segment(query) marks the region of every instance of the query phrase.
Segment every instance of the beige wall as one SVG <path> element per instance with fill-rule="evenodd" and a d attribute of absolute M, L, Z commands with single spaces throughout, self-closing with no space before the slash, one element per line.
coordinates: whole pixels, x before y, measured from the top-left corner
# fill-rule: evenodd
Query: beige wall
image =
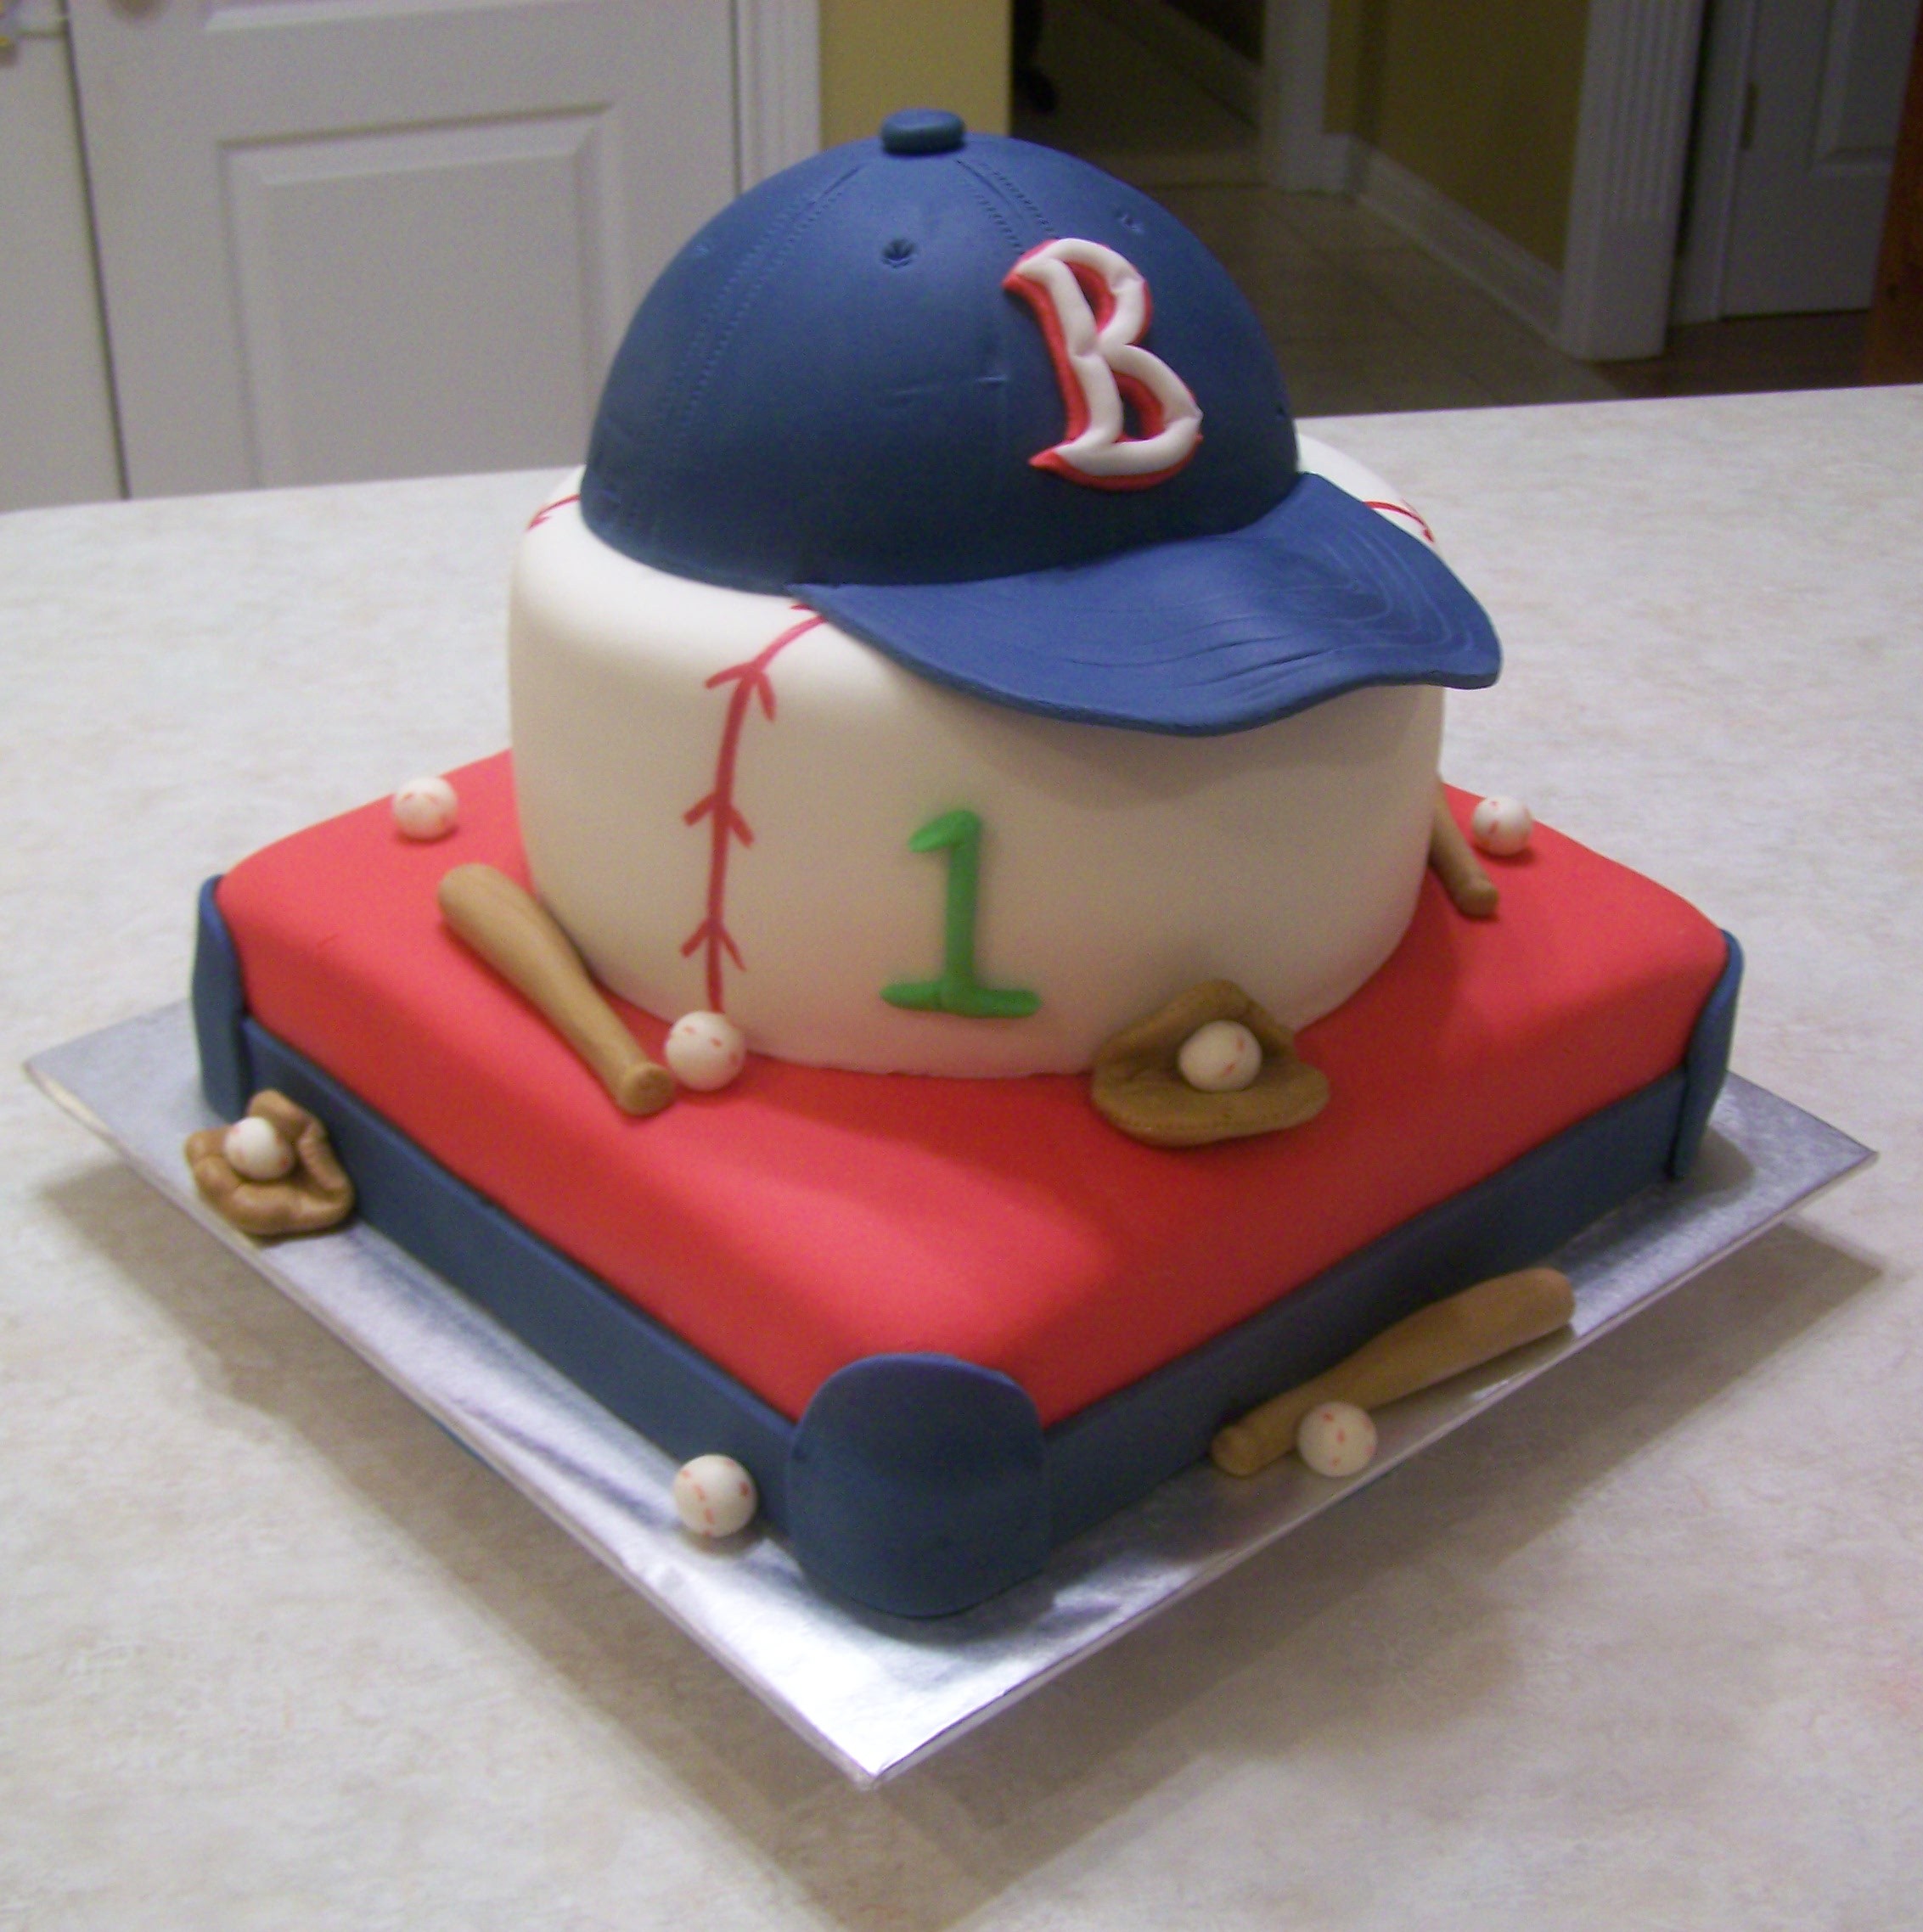
<path fill-rule="evenodd" d="M 1588 0 L 1333 0 L 1326 121 L 1331 131 L 1356 133 L 1550 266 L 1561 267 L 1573 166 Z"/>
<path fill-rule="evenodd" d="M 874 134 L 888 113 L 909 106 L 946 107 L 961 115 L 970 128 L 988 132 L 1007 132 L 1009 100 L 1009 0 L 820 0 L 822 128 L 824 146 Z"/>

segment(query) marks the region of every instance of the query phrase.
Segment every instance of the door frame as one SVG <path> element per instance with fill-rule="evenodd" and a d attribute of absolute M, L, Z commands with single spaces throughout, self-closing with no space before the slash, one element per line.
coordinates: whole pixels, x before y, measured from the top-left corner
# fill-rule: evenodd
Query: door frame
<path fill-rule="evenodd" d="M 1258 123 L 1265 179 L 1273 186 L 1295 191 L 1345 193 L 1352 191 L 1355 170 L 1352 138 L 1325 132 L 1324 110 L 1330 48 L 1330 0 L 1266 0 L 1263 38 L 1264 59 Z"/>
<path fill-rule="evenodd" d="M 1665 345 L 1678 260 L 1678 232 L 1690 165 L 1693 114 L 1702 50 L 1704 0 L 1591 0 L 1555 341 L 1568 354 L 1595 361 L 1658 355 Z"/>
<path fill-rule="evenodd" d="M 1747 82 L 1754 43 L 1759 0 L 1717 0 L 1711 11 L 1703 56 L 1695 150 L 1688 180 L 1688 216 L 1678 262 L 1672 319 L 1684 324 L 1718 320 L 1723 314 L 1723 294 Z"/>
<path fill-rule="evenodd" d="M 818 153 L 821 145 L 819 0 L 733 0 L 735 59 L 737 193 L 742 193 L 784 168 Z"/>

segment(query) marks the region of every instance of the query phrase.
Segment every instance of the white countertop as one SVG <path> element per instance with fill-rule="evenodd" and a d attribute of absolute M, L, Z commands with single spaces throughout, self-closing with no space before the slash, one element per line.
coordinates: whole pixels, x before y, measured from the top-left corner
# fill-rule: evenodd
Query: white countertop
<path fill-rule="evenodd" d="M 1735 1066 L 1881 1150 L 1882 1164 L 1435 1449 L 890 1787 L 860 1793 L 508 1488 L 18 1079 L 0 1090 L 0 1927 L 1003 1928 L 1896 1928 L 1916 1924 L 1923 1815 L 1923 389 L 1349 418 L 1313 427 L 1406 490 L 1498 623 L 1509 663 L 1495 691 L 1451 699 L 1448 777 L 1527 799 L 1539 816 L 1678 887 L 1742 939 L 1749 958 Z M 546 478 L 513 475 L 43 511 L 0 517 L 5 1050 L 11 1060 L 182 996 L 199 881 L 272 837 L 503 744 L 505 559 Z"/>

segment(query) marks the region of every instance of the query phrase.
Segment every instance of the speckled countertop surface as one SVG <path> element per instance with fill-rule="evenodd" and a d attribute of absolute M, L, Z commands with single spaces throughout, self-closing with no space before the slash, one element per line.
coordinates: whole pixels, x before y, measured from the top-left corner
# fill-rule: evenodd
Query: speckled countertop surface
<path fill-rule="evenodd" d="M 1923 1853 L 1923 390 L 1358 418 L 1316 428 L 1409 491 L 1504 632 L 1509 668 L 1496 691 L 1452 699 L 1448 776 L 1526 797 L 1543 817 L 1681 889 L 1743 938 L 1751 959 L 1735 1066 L 1882 1150 L 1882 1164 L 1486 1418 L 891 1787 L 860 1794 L 527 1505 L 16 1078 L 0 1094 L 0 1927 L 803 1927 L 1889 1928 L 1914 1925 Z M 4 1042 L 9 1060 L 180 997 L 198 881 L 269 838 L 505 742 L 502 600 L 507 554 L 545 479 L 522 475 L 66 509 L 0 517 Z"/>

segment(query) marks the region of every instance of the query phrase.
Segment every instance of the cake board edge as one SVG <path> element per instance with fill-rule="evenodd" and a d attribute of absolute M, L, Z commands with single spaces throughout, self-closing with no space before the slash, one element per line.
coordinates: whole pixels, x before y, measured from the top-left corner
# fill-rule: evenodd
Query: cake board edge
<path fill-rule="evenodd" d="M 678 1527 L 669 1495 L 672 1460 L 614 1418 L 470 1303 L 364 1225 L 310 1243 L 265 1250 L 227 1228 L 198 1202 L 178 1154 L 180 1137 L 211 1119 L 199 1092 L 191 1025 L 184 1002 L 37 1055 L 27 1069 L 38 1085 L 168 1198 L 341 1339 L 652 1603 L 855 1783 L 867 1787 L 895 1777 L 1450 1431 L 1753 1238 L 1875 1157 L 1853 1138 L 1738 1076 L 1729 1078 L 1701 1165 L 1688 1182 L 1649 1190 L 1584 1233 L 1557 1258 L 1577 1279 L 1577 1315 L 1570 1331 L 1384 1412 L 1381 1455 L 1362 1476 L 1330 1481 L 1284 1463 L 1245 1483 L 1197 1466 L 1054 1554 L 1041 1575 L 939 1626 L 864 1613 L 812 1589 L 777 1539 L 756 1536 L 738 1551 L 700 1550 Z"/>

